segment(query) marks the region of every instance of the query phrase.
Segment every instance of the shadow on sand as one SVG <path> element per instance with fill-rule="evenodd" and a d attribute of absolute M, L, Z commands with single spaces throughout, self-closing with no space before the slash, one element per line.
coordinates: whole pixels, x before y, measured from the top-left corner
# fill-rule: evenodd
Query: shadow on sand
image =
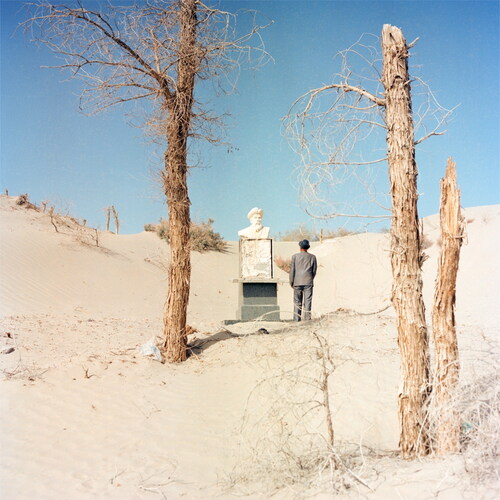
<path fill-rule="evenodd" d="M 224 328 L 217 332 L 203 339 L 195 338 L 192 342 L 188 343 L 188 356 L 195 355 L 199 356 L 212 346 L 220 342 L 226 341 L 228 340 L 263 335 L 279 335 L 293 331 L 301 325 L 291 320 L 287 320 L 274 323 L 271 331 L 268 331 L 271 327 L 268 322 L 263 328 L 262 323 L 256 322 L 255 323 L 256 330 L 248 333 L 236 333 Z"/>

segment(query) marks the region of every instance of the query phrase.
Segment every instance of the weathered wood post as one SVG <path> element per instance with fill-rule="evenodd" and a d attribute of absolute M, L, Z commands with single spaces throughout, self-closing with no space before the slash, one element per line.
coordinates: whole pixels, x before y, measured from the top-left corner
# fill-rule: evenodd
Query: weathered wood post
<path fill-rule="evenodd" d="M 445 176 L 441 181 L 440 222 L 442 243 L 435 289 L 432 319 L 435 354 L 434 405 L 437 412 L 437 432 L 436 453 L 441 454 L 458 452 L 460 448 L 460 423 L 458 411 L 454 403 L 454 398 L 458 384 L 459 376 L 459 356 L 455 322 L 456 281 L 458 271 L 460 250 L 464 235 L 464 220 L 460 211 L 460 193 L 456 181 L 456 165 L 449 157 Z"/>

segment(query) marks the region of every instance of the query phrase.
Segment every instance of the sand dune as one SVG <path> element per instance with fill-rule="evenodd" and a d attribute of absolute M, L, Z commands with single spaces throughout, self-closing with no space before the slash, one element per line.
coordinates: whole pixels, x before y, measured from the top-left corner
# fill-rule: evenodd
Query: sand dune
<path fill-rule="evenodd" d="M 180 366 L 164 365 L 140 355 L 139 346 L 161 334 L 163 304 L 166 294 L 167 245 L 151 232 L 132 235 L 98 234 L 99 248 L 92 231 L 83 229 L 69 219 L 59 219 L 57 234 L 48 215 L 16 206 L 13 198 L 0 197 L 0 302 L 2 347 L 16 349 L 9 354 L 0 354 L 2 372 L 0 497 L 8 499 L 181 498 L 191 499 L 236 498 L 244 494 L 251 498 L 331 498 L 331 479 L 343 498 L 496 498 L 500 491 L 491 476 L 476 483 L 466 455 L 406 463 L 394 455 L 398 442 L 396 403 L 399 380 L 399 360 L 394 317 L 390 304 L 391 281 L 387 234 L 360 234 L 312 244 L 319 263 L 313 304 L 315 320 L 302 326 L 291 323 L 239 323 L 225 327 L 222 321 L 235 318 L 237 303 L 238 243 L 230 242 L 226 253 L 193 253 L 193 272 L 188 321 L 198 332 L 191 337 L 194 355 Z M 457 293 L 457 318 L 464 386 L 493 373 L 498 358 L 500 206 L 467 209 L 468 243 L 462 250 Z M 309 465 L 289 457 L 310 457 L 325 435 L 323 413 L 309 407 L 319 395 L 309 380 L 317 380 L 319 366 L 314 331 L 332 345 L 335 367 L 330 388 L 336 443 L 345 463 L 370 489 L 348 472 L 307 475 Z M 424 220 L 428 259 L 424 265 L 424 294 L 429 313 L 439 250 L 437 216 Z M 283 320 L 291 319 L 291 293 L 286 274 L 278 269 L 280 306 Z M 296 243 L 276 242 L 274 254 L 288 257 L 296 251 Z M 256 333 L 262 325 L 270 332 L 269 336 Z"/>

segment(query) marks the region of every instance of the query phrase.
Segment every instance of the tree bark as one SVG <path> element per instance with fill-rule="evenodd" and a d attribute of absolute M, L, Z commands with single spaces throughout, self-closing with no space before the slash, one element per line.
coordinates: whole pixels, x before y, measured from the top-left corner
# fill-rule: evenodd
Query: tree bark
<path fill-rule="evenodd" d="M 417 167 L 416 163 L 409 74 L 408 69 L 408 49 L 401 29 L 385 24 L 382 31 L 383 73 L 382 80 L 385 91 L 385 119 L 387 127 L 387 138 L 389 173 L 392 200 L 391 259 L 393 277 L 392 302 L 397 314 L 398 344 L 400 349 L 402 384 L 399 396 L 400 445 L 403 456 L 408 458 L 428 454 L 428 438 L 425 422 L 425 408 L 429 393 L 429 371 L 428 340 L 422 291 L 421 266 L 421 251 L 417 204 Z"/>
<path fill-rule="evenodd" d="M 169 114 L 167 126 L 167 139 L 168 143 L 165 159 L 164 187 L 168 205 L 168 221 L 171 258 L 168 273 L 168 291 L 164 317 L 164 354 L 168 362 L 180 362 L 186 359 L 187 338 L 186 331 L 187 310 L 189 299 L 191 270 L 189 237 L 190 215 L 190 203 L 187 182 L 187 143 L 192 113 L 194 82 L 198 67 L 198 61 L 196 41 L 196 0 L 182 0 L 180 8 L 180 42 L 176 92 L 166 97 Z"/>
<path fill-rule="evenodd" d="M 456 165 L 449 157 L 445 176 L 441 181 L 440 223 L 442 244 L 435 289 L 432 319 L 435 348 L 435 369 L 434 402 L 437 413 L 437 444 L 436 453 L 441 454 L 458 452 L 460 448 L 460 424 L 458 411 L 453 403 L 459 377 L 459 364 L 458 347 L 455 324 L 456 279 L 458 270 L 460 250 L 464 232 L 463 218 L 460 212 L 460 192 L 457 187 L 456 180 Z"/>

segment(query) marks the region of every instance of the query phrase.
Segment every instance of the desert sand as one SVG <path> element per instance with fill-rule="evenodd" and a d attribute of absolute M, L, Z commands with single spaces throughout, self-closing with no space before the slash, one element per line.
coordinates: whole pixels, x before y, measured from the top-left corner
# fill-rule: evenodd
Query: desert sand
<path fill-rule="evenodd" d="M 0 498 L 5 499 L 226 499 L 307 498 L 446 499 L 499 497 L 497 450 L 491 441 L 500 426 L 491 395 L 498 396 L 500 239 L 500 205 L 465 209 L 468 237 L 462 251 L 457 287 L 457 324 L 461 363 L 461 406 L 464 434 L 484 436 L 459 455 L 406 462 L 398 457 L 397 397 L 399 382 L 399 356 L 394 315 L 390 302 L 391 281 L 388 234 L 365 233 L 314 243 L 310 251 L 318 257 L 319 268 L 313 299 L 313 321 L 302 324 L 291 323 L 292 296 L 286 273 L 276 268 L 282 322 L 223 323 L 237 316 L 238 244 L 230 241 L 226 252 L 192 253 L 193 270 L 188 322 L 196 331 L 189 337 L 193 353 L 185 363 L 168 366 L 140 353 L 147 341 L 160 342 L 169 247 L 153 233 L 118 235 L 84 228 L 66 216 L 57 218 L 57 233 L 48 215 L 15 204 L 14 197 L 0 196 L 0 379 Z M 321 373 L 320 342 L 329 345 L 332 367 L 329 390 L 338 462 L 337 471 L 322 461 L 326 432 L 324 408 L 317 388 Z M 430 314 L 439 250 L 438 216 L 424 219 L 427 259 L 424 264 L 424 298 Z M 275 255 L 290 257 L 297 249 L 296 243 L 275 242 Z"/>

